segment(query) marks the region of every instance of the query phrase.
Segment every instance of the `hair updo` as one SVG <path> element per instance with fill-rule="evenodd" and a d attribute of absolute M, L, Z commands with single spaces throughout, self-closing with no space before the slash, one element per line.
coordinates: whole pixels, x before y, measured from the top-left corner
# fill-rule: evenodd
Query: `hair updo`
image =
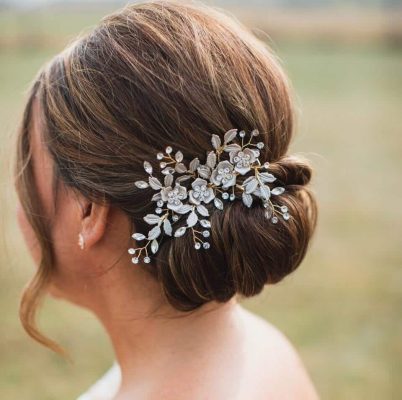
<path fill-rule="evenodd" d="M 19 136 L 18 165 L 17 189 L 23 206 L 42 246 L 42 262 L 34 279 L 25 291 L 21 305 L 21 318 L 25 328 L 31 336 L 50 347 L 55 347 L 35 329 L 34 318 L 36 305 L 52 272 L 52 250 L 45 227 L 37 220 L 32 186 L 32 170 L 29 160 L 28 129 L 33 98 L 38 98 L 44 118 L 44 135 L 58 175 L 66 185 L 94 201 L 106 201 L 124 211 L 132 221 L 137 232 L 147 229 L 142 217 L 153 210 L 148 190 L 139 190 L 133 183 L 144 176 L 143 161 L 154 161 L 157 152 L 169 145 L 183 153 L 188 160 L 205 155 L 210 146 L 211 133 L 222 135 L 229 129 L 260 130 L 259 138 L 265 145 L 261 152 L 260 160 L 270 162 L 270 170 L 277 178 L 276 183 L 287 190 L 274 201 L 288 207 L 292 219 L 273 224 L 264 217 L 264 208 L 256 202 L 250 209 L 237 200 L 227 204 L 222 212 L 211 207 L 211 248 L 207 251 L 196 251 L 190 236 L 163 239 L 154 263 L 141 265 L 160 282 L 168 301 L 178 310 L 191 311 L 210 301 L 226 302 L 235 294 L 247 297 L 260 293 L 266 284 L 279 282 L 301 263 L 316 225 L 317 207 L 312 193 L 306 186 L 310 181 L 312 169 L 304 159 L 286 154 L 293 132 L 293 115 L 288 81 L 277 59 L 266 45 L 239 23 L 216 9 L 200 4 L 182 4 L 170 1 L 153 1 L 129 6 L 104 18 L 93 31 L 79 38 L 41 70 L 32 87 L 25 111 Z"/>

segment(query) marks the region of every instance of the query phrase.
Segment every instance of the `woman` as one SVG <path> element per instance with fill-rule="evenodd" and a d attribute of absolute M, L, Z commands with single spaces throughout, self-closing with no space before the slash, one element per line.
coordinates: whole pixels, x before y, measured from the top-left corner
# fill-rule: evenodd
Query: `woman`
<path fill-rule="evenodd" d="M 21 320 L 29 336 L 59 353 L 60 347 L 37 330 L 34 316 L 40 297 L 47 293 L 64 298 L 95 313 L 109 334 L 116 354 L 116 365 L 80 399 L 316 399 L 316 393 L 295 349 L 275 327 L 242 307 L 237 299 L 258 295 L 266 285 L 279 282 L 302 262 L 316 224 L 316 201 L 307 186 L 312 170 L 304 160 L 286 153 L 293 133 L 293 117 L 288 81 L 273 53 L 244 27 L 220 11 L 198 4 L 155 1 L 129 6 L 104 18 L 93 31 L 82 37 L 42 68 L 33 84 L 24 113 L 18 139 L 16 185 L 21 205 L 18 212 L 21 229 L 38 267 L 35 276 L 26 289 L 21 302 Z"/>

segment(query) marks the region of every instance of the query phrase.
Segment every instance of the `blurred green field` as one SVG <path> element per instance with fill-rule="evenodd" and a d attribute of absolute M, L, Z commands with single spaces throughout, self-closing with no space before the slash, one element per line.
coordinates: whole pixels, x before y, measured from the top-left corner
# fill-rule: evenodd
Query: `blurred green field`
<path fill-rule="evenodd" d="M 247 307 L 263 316 L 280 328 L 291 340 L 299 351 L 323 399 L 402 399 L 402 317 L 402 252 L 401 245 L 402 229 L 401 186 L 402 156 L 401 114 L 402 106 L 402 50 L 377 44 L 359 45 L 275 41 L 275 46 L 294 85 L 298 110 L 298 132 L 291 150 L 302 153 L 311 158 L 316 170 L 312 185 L 320 203 L 319 227 L 308 255 L 298 271 L 274 287 L 267 287 L 263 294 L 244 303 Z M 73 34 L 96 21 L 99 15 L 42 15 L 37 18 L 20 19 L 11 14 L 0 14 L 0 35 L 11 40 L 13 46 L 0 45 L 0 133 L 1 137 L 0 280 L 0 399 L 72 400 L 92 383 L 110 366 L 113 357 L 110 344 L 98 323 L 91 314 L 63 302 L 47 300 L 40 316 L 40 326 L 69 350 L 75 362 L 71 364 L 37 345 L 25 335 L 18 321 L 18 299 L 23 286 L 32 274 L 33 266 L 25 248 L 14 217 L 14 195 L 10 175 L 9 159 L 15 127 L 24 99 L 24 92 L 40 65 L 61 48 Z M 42 37 L 49 36 L 49 42 L 26 40 L 34 37 L 40 25 Z"/>

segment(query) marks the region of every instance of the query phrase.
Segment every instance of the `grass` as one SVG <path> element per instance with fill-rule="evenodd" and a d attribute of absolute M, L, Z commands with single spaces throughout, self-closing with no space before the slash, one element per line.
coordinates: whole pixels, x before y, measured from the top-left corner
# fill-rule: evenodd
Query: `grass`
<path fill-rule="evenodd" d="M 401 262 L 402 208 L 398 206 L 402 193 L 400 182 L 402 138 L 400 134 L 402 97 L 402 55 L 400 51 L 382 46 L 331 45 L 287 42 L 275 45 L 294 86 L 299 114 L 298 133 L 290 150 L 303 153 L 312 159 L 315 169 L 313 187 L 320 204 L 319 226 L 310 250 L 299 270 L 277 285 L 268 288 L 258 297 L 245 301 L 246 306 L 278 326 L 291 340 L 299 351 L 323 399 L 398 399 L 402 391 L 401 334 L 402 280 Z M 41 314 L 40 323 L 45 331 L 65 346 L 71 353 L 74 363 L 70 364 L 42 348 L 27 338 L 18 321 L 18 300 L 21 289 L 32 273 L 33 266 L 27 254 L 13 214 L 14 197 L 7 160 L 14 128 L 23 103 L 24 91 L 40 65 L 59 49 L 44 46 L 36 48 L 0 47 L 0 112 L 3 166 L 0 173 L 0 183 L 2 191 L 0 258 L 0 309 L 2 320 L 0 335 L 0 396 L 9 399 L 73 399 L 104 372 L 110 365 L 113 356 L 109 342 L 98 323 L 91 314 L 63 302 L 47 301 Z M 79 17 L 68 29 L 52 21 L 43 20 L 45 35 L 51 25 L 66 42 L 71 33 L 93 23 L 95 19 Z M 0 19 L 12 25 L 13 21 L 2 15 Z"/>

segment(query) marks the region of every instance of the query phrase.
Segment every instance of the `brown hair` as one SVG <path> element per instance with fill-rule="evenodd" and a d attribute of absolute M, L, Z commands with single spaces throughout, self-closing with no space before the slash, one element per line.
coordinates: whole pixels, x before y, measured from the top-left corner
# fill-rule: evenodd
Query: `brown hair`
<path fill-rule="evenodd" d="M 204 252 L 195 251 L 189 234 L 179 238 L 167 238 L 162 241 L 155 263 L 141 266 L 160 282 L 167 299 L 178 310 L 191 311 L 210 301 L 226 302 L 236 294 L 247 297 L 260 293 L 266 284 L 278 282 L 297 267 L 303 259 L 316 224 L 317 210 L 315 199 L 307 186 L 313 173 L 308 163 L 300 157 L 286 155 L 293 131 L 293 114 L 288 83 L 280 64 L 268 47 L 237 21 L 218 10 L 201 4 L 185 4 L 172 1 L 154 1 L 128 6 L 104 18 L 93 31 L 78 39 L 42 69 L 32 87 L 23 118 L 19 135 L 17 158 L 17 190 L 25 211 L 39 239 L 43 257 L 37 273 L 24 292 L 21 303 L 20 316 L 25 329 L 36 340 L 56 350 L 57 346 L 38 331 L 35 325 L 35 311 L 52 273 L 52 250 L 48 228 L 42 219 L 33 184 L 28 133 L 33 99 L 37 98 L 44 117 L 47 147 L 54 161 L 56 174 L 64 184 L 95 201 L 105 200 L 126 213 L 138 231 L 145 231 L 143 216 L 151 210 L 150 191 L 137 189 L 133 182 L 144 177 L 143 160 L 156 160 L 155 154 L 168 145 L 183 152 L 188 160 L 202 156 L 210 147 L 211 133 L 221 135 L 229 129 L 259 130 L 261 140 L 266 144 L 259 159 L 271 162 L 272 173 L 278 178 L 275 183 L 287 188 L 279 203 L 287 206 L 292 218 L 274 225 L 264 218 L 264 208 L 257 203 L 248 209 L 239 201 L 230 202 L 222 212 L 211 207 L 211 248 Z"/>

